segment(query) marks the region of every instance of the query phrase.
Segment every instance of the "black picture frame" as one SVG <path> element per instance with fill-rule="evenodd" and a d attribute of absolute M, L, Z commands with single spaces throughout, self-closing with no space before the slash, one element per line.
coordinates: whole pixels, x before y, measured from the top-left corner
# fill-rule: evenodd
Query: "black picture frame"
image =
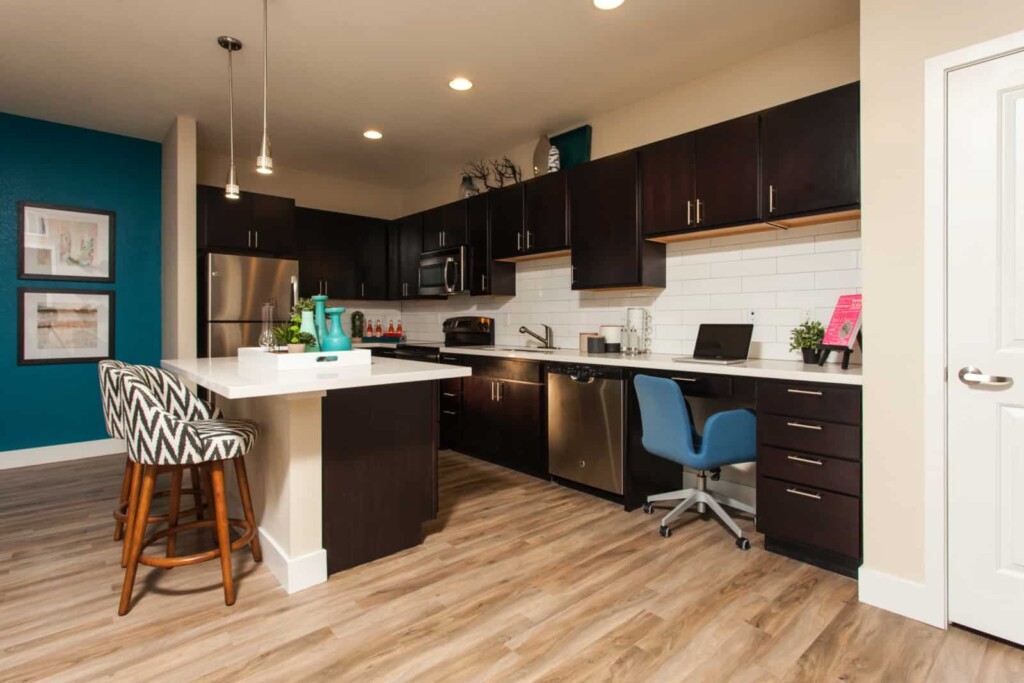
<path fill-rule="evenodd" d="M 18 300 L 17 343 L 17 365 L 22 366 L 64 364 L 94 363 L 115 357 L 115 311 L 116 303 L 114 290 L 51 288 L 39 287 L 20 287 L 17 291 Z M 53 294 L 106 296 L 108 301 L 107 340 L 108 338 L 107 355 L 99 356 L 42 359 L 36 358 L 25 358 L 25 313 L 25 299 L 27 294 Z"/>
<path fill-rule="evenodd" d="M 18 238 L 17 243 L 18 279 L 29 280 L 96 282 L 112 283 L 115 281 L 116 221 L 116 212 L 86 207 L 51 204 L 27 201 L 18 201 L 17 205 L 18 225 Z M 75 275 L 63 275 L 32 273 L 26 272 L 25 253 L 26 247 L 25 242 L 26 236 L 25 223 L 26 211 L 32 208 L 46 210 L 57 210 L 91 215 L 106 216 L 108 220 L 108 275 L 104 277 L 94 277 Z"/>

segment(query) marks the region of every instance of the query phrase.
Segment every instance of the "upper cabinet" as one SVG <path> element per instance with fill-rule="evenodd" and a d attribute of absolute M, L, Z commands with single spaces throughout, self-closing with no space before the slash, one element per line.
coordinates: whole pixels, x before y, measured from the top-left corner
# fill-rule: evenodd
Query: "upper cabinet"
<path fill-rule="evenodd" d="M 390 273 L 393 275 L 389 289 L 390 298 L 401 299 L 411 299 L 418 298 L 418 272 L 420 256 L 423 244 L 423 214 L 415 214 L 399 219 L 394 222 L 389 249 L 392 256 Z"/>
<path fill-rule="evenodd" d="M 642 232 L 645 236 L 682 231 L 696 227 L 694 214 L 696 199 L 694 149 L 694 134 L 688 133 L 639 148 L 638 154 L 641 191 L 641 222 Z"/>
<path fill-rule="evenodd" d="M 222 188 L 199 185 L 197 189 L 197 215 L 198 245 L 200 249 L 221 250 L 278 256 L 294 256 L 296 252 L 295 235 L 295 203 L 293 199 L 245 192 L 237 199 L 227 199 Z"/>
<path fill-rule="evenodd" d="M 759 163 L 760 147 L 758 114 L 743 117 L 695 131 L 694 138 L 695 199 L 693 209 L 694 226 L 701 230 L 761 222 L 759 194 Z"/>
<path fill-rule="evenodd" d="M 851 84 L 778 106 L 762 112 L 762 200 L 765 220 L 784 224 L 786 220 L 816 214 L 860 209 L 859 83 Z"/>
<path fill-rule="evenodd" d="M 495 262 L 491 259 L 491 235 L 489 211 L 489 199 L 487 194 L 472 196 L 466 200 L 467 210 L 469 257 L 469 266 L 466 275 L 468 279 L 468 288 L 471 295 L 494 295 L 511 296 L 515 294 L 515 263 Z"/>
<path fill-rule="evenodd" d="M 524 203 L 524 224 L 521 242 L 523 254 L 535 254 L 547 252 L 564 251 L 570 246 L 567 213 L 567 196 L 566 173 L 556 172 L 539 176 L 523 183 Z"/>
<path fill-rule="evenodd" d="M 312 209 L 299 208 L 297 212 L 297 234 L 300 277 L 300 296 L 307 297 L 320 294 L 339 299 L 388 299 L 388 223 L 377 219 Z"/>
<path fill-rule="evenodd" d="M 568 170 L 569 214 L 572 248 L 572 286 L 573 290 L 628 287 L 665 287 L 665 245 L 644 241 L 640 232 L 638 210 L 638 156 L 635 150 L 599 159 Z"/>
<path fill-rule="evenodd" d="M 491 259 L 508 259 L 520 256 L 523 250 L 523 228 L 524 224 L 523 183 L 517 184 L 485 193 L 489 206 L 491 245 Z"/>
<path fill-rule="evenodd" d="M 423 215 L 423 232 L 422 251 L 427 252 L 466 244 L 468 239 L 467 230 L 467 209 L 465 200 L 462 200 L 426 211 Z"/>

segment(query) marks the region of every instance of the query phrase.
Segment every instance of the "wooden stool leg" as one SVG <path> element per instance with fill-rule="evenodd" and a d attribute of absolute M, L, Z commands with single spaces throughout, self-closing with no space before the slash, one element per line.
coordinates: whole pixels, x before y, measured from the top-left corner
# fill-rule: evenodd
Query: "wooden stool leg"
<path fill-rule="evenodd" d="M 189 467 L 190 477 L 190 484 L 192 491 L 193 505 L 196 510 L 196 520 L 205 520 L 205 504 L 203 493 L 203 486 L 200 474 L 200 470 L 198 466 L 193 465 Z"/>
<path fill-rule="evenodd" d="M 168 526 L 169 532 L 166 544 L 166 557 L 174 557 L 176 549 L 176 533 L 173 529 L 178 523 L 183 475 L 183 467 L 174 467 L 171 474 L 172 478 L 169 501 L 168 516 Z"/>
<path fill-rule="evenodd" d="M 246 470 L 243 457 L 234 458 L 234 464 L 241 502 L 243 507 L 244 517 L 254 531 L 254 536 L 250 543 L 250 547 L 254 560 L 259 563 L 262 559 L 262 556 L 258 532 L 255 521 Z"/>
<path fill-rule="evenodd" d="M 123 546 L 121 563 L 122 567 L 127 567 L 130 553 L 130 544 L 129 539 L 132 537 L 135 524 L 136 510 L 138 506 L 139 494 L 142 482 L 142 465 L 132 462 L 132 469 L 127 511 L 126 512 L 126 527 Z"/>
<path fill-rule="evenodd" d="M 132 473 L 132 461 L 126 457 L 122 485 L 119 497 L 118 506 L 118 510 L 125 510 L 127 520 L 127 509 L 129 497 L 131 489 Z M 124 520 L 115 520 L 114 541 L 120 541 L 123 537 L 125 531 L 126 523 Z"/>
<path fill-rule="evenodd" d="M 146 530 L 158 468 L 154 466 L 146 466 L 142 478 L 141 489 L 138 495 L 134 520 L 130 525 L 131 532 L 125 544 L 130 550 L 129 556 L 126 568 L 118 614 L 123 617 L 130 609 L 134 582 L 136 575 L 139 557 L 141 554 L 143 538 Z"/>
<path fill-rule="evenodd" d="M 205 499 L 208 513 L 215 519 L 215 504 L 213 490 L 211 471 L 211 466 L 207 464 L 198 468 L 201 476 L 203 495 Z M 210 538 L 216 545 L 217 539 L 215 527 L 210 527 Z"/>
<path fill-rule="evenodd" d="M 235 601 L 235 594 L 231 569 L 231 542 L 229 530 L 227 507 L 225 495 L 223 462 L 215 460 L 210 466 L 216 524 L 216 534 L 219 548 L 225 599 L 225 604 L 229 606 L 233 605 Z"/>

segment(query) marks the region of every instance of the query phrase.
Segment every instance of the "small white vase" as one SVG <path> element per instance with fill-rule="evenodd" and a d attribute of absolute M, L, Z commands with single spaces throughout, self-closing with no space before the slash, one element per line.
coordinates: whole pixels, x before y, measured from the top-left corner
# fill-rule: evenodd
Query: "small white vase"
<path fill-rule="evenodd" d="M 301 343 L 287 345 L 288 353 L 306 353 L 306 345 Z"/>

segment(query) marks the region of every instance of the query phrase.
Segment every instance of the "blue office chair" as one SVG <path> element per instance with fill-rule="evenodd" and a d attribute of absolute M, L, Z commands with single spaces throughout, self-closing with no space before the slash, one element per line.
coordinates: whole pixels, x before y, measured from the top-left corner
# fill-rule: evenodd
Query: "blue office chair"
<path fill-rule="evenodd" d="M 750 506 L 706 489 L 707 472 L 711 470 L 714 476 L 721 466 L 754 461 L 756 454 L 756 418 L 751 410 L 730 410 L 714 414 L 706 420 L 703 436 L 696 434 L 691 418 L 689 408 L 679 387 L 673 380 L 645 375 L 636 375 L 634 384 L 640 408 L 643 433 L 642 442 L 645 449 L 655 455 L 697 470 L 697 488 L 650 495 L 643 510 L 651 515 L 654 502 L 682 500 L 679 504 L 661 520 L 660 534 L 665 537 L 672 535 L 669 523 L 696 504 L 700 513 L 708 506 L 737 537 L 737 545 L 745 551 L 751 546 L 739 527 L 725 511 L 722 504 L 753 515 L 756 511 Z"/>

